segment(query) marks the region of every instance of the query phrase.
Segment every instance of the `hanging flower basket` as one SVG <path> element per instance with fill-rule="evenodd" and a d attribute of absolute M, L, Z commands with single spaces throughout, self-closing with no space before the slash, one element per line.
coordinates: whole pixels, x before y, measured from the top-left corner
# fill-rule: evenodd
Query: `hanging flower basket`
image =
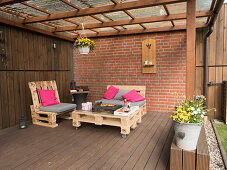
<path fill-rule="evenodd" d="M 82 54 L 89 54 L 90 51 L 90 47 L 88 46 L 84 46 L 86 47 L 78 47 L 79 53 Z"/>
<path fill-rule="evenodd" d="M 95 43 L 91 40 L 88 38 L 82 38 L 84 37 L 81 38 L 76 40 L 74 44 L 74 47 L 78 48 L 80 54 L 87 54 L 91 51 L 89 50 L 93 50 L 95 47 Z"/>
<path fill-rule="evenodd" d="M 203 116 L 207 114 L 207 110 L 205 106 L 205 102 L 206 98 L 203 96 L 197 96 L 190 99 L 186 99 L 185 101 L 182 101 L 176 109 L 171 116 L 171 117 L 174 121 L 174 128 L 175 132 L 176 144 L 179 148 L 186 150 L 195 150 L 197 146 L 198 139 L 200 134 L 201 128 L 204 122 L 203 121 Z"/>

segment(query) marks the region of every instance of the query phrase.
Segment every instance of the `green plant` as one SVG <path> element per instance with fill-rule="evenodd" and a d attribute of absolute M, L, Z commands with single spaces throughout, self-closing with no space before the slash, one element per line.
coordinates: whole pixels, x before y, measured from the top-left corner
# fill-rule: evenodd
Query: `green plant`
<path fill-rule="evenodd" d="M 77 39 L 74 44 L 74 45 L 76 48 L 81 47 L 89 46 L 91 51 L 92 50 L 95 48 L 95 43 L 93 41 L 86 37 L 87 38 L 80 37 L 82 38 Z"/>
<path fill-rule="evenodd" d="M 201 95 L 202 96 L 196 96 L 192 98 L 188 99 L 184 99 L 186 100 L 180 102 L 176 109 L 171 116 L 172 119 L 179 122 L 186 123 L 203 123 L 203 118 L 206 114 L 207 116 L 207 110 L 205 106 L 206 97 L 205 99 L 205 97 Z"/>
<path fill-rule="evenodd" d="M 221 142 L 226 153 L 227 153 L 227 125 L 223 124 L 215 124 L 217 130 L 221 140 Z M 226 155 L 227 157 L 227 154 Z"/>

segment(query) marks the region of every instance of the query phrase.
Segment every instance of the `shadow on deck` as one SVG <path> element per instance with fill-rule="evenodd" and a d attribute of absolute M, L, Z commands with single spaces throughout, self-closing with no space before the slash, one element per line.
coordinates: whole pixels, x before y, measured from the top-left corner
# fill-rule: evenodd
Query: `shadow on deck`
<path fill-rule="evenodd" d="M 169 114 L 149 113 L 142 119 L 142 123 L 134 130 L 130 130 L 132 131 L 126 139 L 121 138 L 120 132 L 120 128 L 109 126 L 99 126 L 83 123 L 81 127 L 77 131 L 72 125 L 72 120 L 65 120 L 61 122 L 57 128 L 50 128 L 33 125 L 30 125 L 26 130 L 20 130 L 16 127 L 9 128 L 0 131 L 0 169 L 40 169 L 111 169 L 115 170 L 120 169 L 134 169 L 138 170 L 143 169 L 155 170 L 169 169 L 169 159 L 170 147 L 173 136 L 173 131 L 172 122 L 169 117 Z"/>

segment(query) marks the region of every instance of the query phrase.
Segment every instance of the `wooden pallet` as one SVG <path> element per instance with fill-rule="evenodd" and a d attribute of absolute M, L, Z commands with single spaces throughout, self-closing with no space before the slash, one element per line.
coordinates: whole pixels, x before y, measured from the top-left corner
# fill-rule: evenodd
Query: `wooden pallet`
<path fill-rule="evenodd" d="M 58 126 L 57 122 L 56 124 L 56 119 L 57 113 L 49 112 L 45 112 L 41 111 L 35 112 L 34 109 L 33 104 L 31 107 L 31 112 L 32 120 L 33 124 L 49 127 L 52 127 L 53 128 Z"/>
<path fill-rule="evenodd" d="M 38 89 L 49 90 L 55 90 L 56 101 L 57 100 L 60 104 L 60 101 L 56 83 L 57 82 L 53 80 L 51 81 L 47 81 L 29 82 L 29 89 L 30 87 L 33 103 L 34 104 L 30 106 L 33 125 L 34 124 L 49 127 L 53 128 L 58 126 L 57 122 L 56 124 L 56 120 L 57 116 L 60 116 L 66 114 L 64 113 L 69 113 L 71 116 L 71 114 L 74 109 L 63 113 L 48 112 L 40 111 L 40 106 L 41 108 L 42 104 L 38 91 Z"/>
<path fill-rule="evenodd" d="M 136 111 L 129 116 L 128 117 L 118 116 L 113 115 L 106 112 L 100 112 L 102 113 L 96 112 L 90 112 L 86 111 L 78 110 L 73 111 L 72 116 L 73 122 L 73 126 L 77 127 L 77 128 L 81 126 L 81 122 L 93 123 L 97 125 L 105 125 L 116 126 L 121 128 L 121 133 L 123 136 L 121 137 L 126 137 L 130 132 L 130 128 L 136 129 L 135 128 L 137 127 L 137 123 L 141 123 L 141 111 L 140 109 Z"/>
<path fill-rule="evenodd" d="M 183 150 L 177 147 L 175 143 L 175 138 L 174 138 L 171 146 L 170 165 L 170 170 L 209 170 L 209 164 L 210 158 L 209 154 L 208 147 L 206 140 L 205 132 L 204 127 L 202 127 L 198 142 L 196 150 L 190 151 Z"/>
<path fill-rule="evenodd" d="M 135 89 L 139 94 L 145 98 L 147 97 L 145 97 L 146 91 L 146 86 L 141 86 L 125 85 L 112 85 L 115 87 L 119 89 L 130 90 L 131 90 Z M 146 100 L 144 105 L 140 107 L 141 113 L 142 118 L 147 112 L 146 107 Z M 110 86 L 109 84 L 107 87 L 107 90 Z"/>

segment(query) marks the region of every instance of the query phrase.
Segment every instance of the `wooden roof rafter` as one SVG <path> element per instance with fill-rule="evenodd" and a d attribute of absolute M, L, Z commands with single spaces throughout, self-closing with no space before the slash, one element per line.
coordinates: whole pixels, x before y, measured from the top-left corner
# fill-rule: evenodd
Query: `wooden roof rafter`
<path fill-rule="evenodd" d="M 78 36 L 83 28 L 89 36 L 100 36 L 113 34 L 114 35 L 136 34 L 139 33 L 166 31 L 167 30 L 171 31 L 184 29 L 184 22 L 175 22 L 178 20 L 187 20 L 186 13 L 183 13 L 185 9 L 181 2 L 187 2 L 187 0 L 161 0 L 155 1 L 147 0 L 127 1 L 122 3 L 118 0 L 99 0 L 95 1 L 79 0 L 60 0 L 56 1 L 47 0 L 43 1 L 33 0 L 17 0 L 0 0 L 0 11 L 6 10 L 10 14 L 19 16 L 19 15 L 23 16 L 19 22 L 25 26 L 31 23 L 41 23 L 49 26 L 49 35 L 55 34 L 55 32 L 67 32 L 73 34 L 74 38 Z M 197 20 L 198 23 L 203 23 L 197 28 L 205 27 L 209 24 L 211 15 L 212 17 L 216 0 L 212 0 L 209 5 L 204 8 L 200 4 L 200 8 L 204 11 L 196 11 L 196 17 L 207 17 L 207 22 L 204 22 L 204 19 Z M 207 4 L 208 0 L 204 1 L 200 0 L 202 4 Z M 76 17 L 82 18 L 82 21 L 78 21 Z M 91 20 L 84 17 L 90 17 L 96 20 Z M 165 26 L 171 22 L 172 26 Z M 165 11 L 164 15 L 160 12 Z M 24 5 L 28 6 L 30 8 L 26 8 Z M 48 22 L 55 20 L 57 22 Z M 173 10 L 177 9 L 177 12 Z M 44 26 L 43 29 L 47 29 Z M 38 32 L 42 32 L 39 29 Z M 104 29 L 97 29 L 102 28 Z"/>
<path fill-rule="evenodd" d="M 180 25 L 178 26 L 172 27 L 172 26 L 156 28 L 147 28 L 146 30 L 144 29 L 137 29 L 127 30 L 119 32 L 115 31 L 110 31 L 102 32 L 101 34 L 101 31 L 98 35 L 96 34 L 90 34 L 86 36 L 89 37 L 100 37 L 104 36 L 119 35 L 136 34 L 147 33 L 156 32 L 173 31 L 180 30 L 184 30 L 186 29 L 186 25 Z M 209 26 L 206 24 L 198 24 L 197 23 L 196 28 L 203 28 Z M 77 38 L 78 36 L 74 37 L 72 38 Z"/>
<path fill-rule="evenodd" d="M 136 18 L 127 10 L 122 10 L 133 20 Z M 117 0 L 111 0 L 115 5 L 119 4 Z M 144 25 L 140 24 L 138 24 L 142 27 L 144 28 L 142 29 L 146 29 L 146 27 Z"/>
<path fill-rule="evenodd" d="M 170 13 L 166 5 L 164 4 L 163 6 L 168 17 L 170 14 Z M 175 26 L 174 22 L 172 21 L 174 20 L 170 20 L 171 23 L 173 27 Z"/>
<path fill-rule="evenodd" d="M 73 41 L 73 39 L 65 36 L 60 35 L 44 30 L 35 27 L 22 24 L 21 23 L 23 20 L 29 17 L 20 13 L 13 12 L 5 9 L 0 8 L 0 11 L 2 11 L 6 13 L 18 16 L 24 19 L 18 20 L 20 21 L 19 22 L 7 20 L 8 19 L 1 19 L 0 17 L 0 21 L 5 24 L 13 26 L 27 30 L 33 31 L 36 32 L 47 35 L 54 37 L 63 39 L 69 41 Z M 46 22 L 40 22 L 40 23 L 51 27 L 58 28 L 56 25 Z M 33 5 L 26 2 L 23 2 L 21 3 L 30 7 L 32 7 L 37 10 L 39 10 L 39 7 L 33 6 Z M 49 12 L 42 9 L 42 12 L 47 13 Z"/>
<path fill-rule="evenodd" d="M 59 0 L 70 6 L 78 10 L 82 10 L 83 9 L 70 2 L 66 0 Z M 93 15 L 89 16 L 101 22 L 105 22 L 104 21 L 96 16 Z"/>
<path fill-rule="evenodd" d="M 101 22 L 101 23 L 105 23 L 106 21 L 94 15 L 91 15 L 91 17 Z M 84 2 L 79 0 L 80 2 L 91 8 L 91 7 L 93 7 L 88 4 Z M 112 28 L 118 31 L 119 31 L 121 30 L 116 27 L 114 25 Z M 97 31 L 96 32 L 99 33 L 98 31 L 92 29 L 93 32 Z M 110 19 L 110 18 L 106 16 L 103 14 L 106 18 Z"/>
<path fill-rule="evenodd" d="M 0 7 L 7 5 L 11 5 L 17 3 L 19 3 L 24 2 L 29 0 L 1 0 L 0 3 Z"/>
<path fill-rule="evenodd" d="M 8 9 L 4 9 L 0 8 L 0 11 L 13 15 L 18 16 L 22 18 L 24 18 L 18 21 L 21 23 L 24 19 L 29 18 L 28 17 L 20 13 L 15 12 L 7 10 Z M 42 24 L 52 27 L 56 29 L 59 28 L 55 25 L 47 22 L 39 22 Z"/>
<path fill-rule="evenodd" d="M 32 23 L 44 21 L 48 21 L 62 19 L 69 18 L 86 16 L 100 14 L 112 12 L 127 10 L 132 9 L 142 8 L 146 7 L 155 6 L 166 4 L 177 3 L 181 2 L 185 2 L 187 0 L 161 0 L 157 1 L 143 0 L 144 1 L 128 2 L 123 4 L 111 5 L 99 7 L 94 8 L 82 9 L 78 11 L 72 11 L 61 13 L 49 15 L 35 17 L 27 19 L 23 22 L 24 24 L 28 23 Z"/>
<path fill-rule="evenodd" d="M 23 29 L 30 31 L 35 32 L 46 35 L 51 36 L 53 37 L 62 39 L 73 42 L 74 40 L 73 38 L 60 35 L 54 33 L 38 28 L 37 28 L 33 26 L 27 25 L 17 22 L 9 20 L 2 18 L 0 18 L 0 23 L 4 23 L 4 24 L 12 26 Z"/>
<path fill-rule="evenodd" d="M 25 5 L 32 8 L 47 14 L 49 15 L 54 14 L 52 12 L 45 10 L 39 7 L 34 5 L 27 2 L 22 2 L 21 4 Z M 65 21 L 69 22 L 78 26 L 82 26 L 80 24 L 67 19 L 62 19 Z"/>
<path fill-rule="evenodd" d="M 177 20 L 186 19 L 186 15 L 185 13 L 181 13 L 179 14 L 171 14 L 167 16 L 168 15 L 162 16 L 155 16 L 143 18 L 137 18 L 133 20 L 132 19 L 126 20 L 117 21 L 113 21 L 102 23 L 86 24 L 84 28 L 87 29 L 102 28 L 106 27 L 119 26 L 126 25 L 139 24 L 156 22 L 169 21 L 173 20 Z M 64 31 L 67 31 L 77 29 L 82 29 L 82 27 L 76 27 L 78 28 L 71 26 L 67 26 L 69 27 L 65 27 L 57 28 L 56 30 L 52 30 L 58 32 Z M 196 17 L 206 17 L 212 15 L 212 13 L 213 12 L 205 10 L 207 11 L 200 11 L 196 12 Z"/>

